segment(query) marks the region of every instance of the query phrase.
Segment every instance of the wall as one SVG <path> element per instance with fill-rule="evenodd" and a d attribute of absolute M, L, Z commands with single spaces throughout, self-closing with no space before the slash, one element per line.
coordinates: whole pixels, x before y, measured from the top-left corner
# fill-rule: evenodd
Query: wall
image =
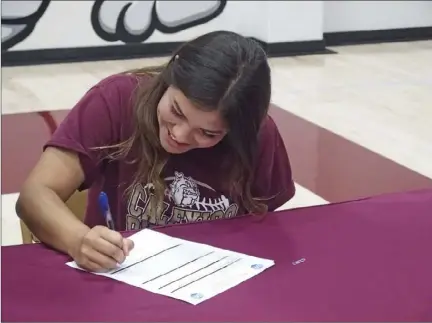
<path fill-rule="evenodd" d="M 265 17 L 261 14 L 257 20 L 264 21 L 267 25 L 267 36 L 266 41 L 270 43 L 291 41 L 292 42 L 320 40 L 323 38 L 323 1 L 263 1 L 264 6 L 267 5 L 267 11 Z M 253 5 L 262 2 L 256 0 Z"/>
<path fill-rule="evenodd" d="M 403 28 L 424 27 L 432 27 L 432 1 L 324 1 L 324 5 L 323 9 L 324 15 L 324 32 L 366 31 L 367 30 L 379 30 Z"/>
<path fill-rule="evenodd" d="M 103 46 L 116 45 L 135 42 L 144 43 L 181 42 L 210 31 L 223 29 L 234 31 L 269 42 L 285 42 L 321 40 L 323 36 L 322 25 L 322 1 L 154 1 L 110 1 L 106 0 L 86 1 L 55 1 L 43 0 L 26 1 L 2 1 L 2 41 L 3 49 L 16 50 L 23 50 Z M 122 10 L 125 10 L 123 30 L 119 30 L 117 21 L 121 18 Z M 155 3 L 156 14 L 151 14 Z"/>
<path fill-rule="evenodd" d="M 36 64 L 43 62 L 109 59 L 129 57 L 137 57 L 168 54 L 182 42 L 214 30 L 229 30 L 257 38 L 270 44 L 268 48 L 269 53 L 282 56 L 303 53 L 315 53 L 325 51 L 324 35 L 327 44 L 338 44 L 358 42 L 351 34 L 344 39 L 331 42 L 331 32 L 370 31 L 397 28 L 432 27 L 432 1 L 238 1 L 234 0 L 190 1 L 145 0 L 139 1 L 122 0 L 118 1 L 106 0 L 68 1 L 40 0 L 24 1 L 18 0 L 2 0 L 2 42 L 3 64 L 8 66 L 16 64 Z M 432 35 L 432 30 L 422 31 L 424 39 Z M 398 39 L 395 35 L 386 35 L 380 37 Z M 407 40 L 407 34 L 403 33 L 398 37 Z M 144 46 L 123 46 L 132 43 Z M 110 51 L 105 50 L 105 46 L 113 46 Z M 371 35 L 366 35 L 368 40 L 374 39 Z M 417 40 L 419 31 L 415 31 Z M 36 50 L 29 54 L 27 50 Z"/>

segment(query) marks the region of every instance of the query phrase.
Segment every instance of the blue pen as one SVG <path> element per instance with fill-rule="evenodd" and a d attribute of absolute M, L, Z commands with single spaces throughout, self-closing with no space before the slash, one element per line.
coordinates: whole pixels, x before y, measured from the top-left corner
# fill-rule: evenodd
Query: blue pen
<path fill-rule="evenodd" d="M 115 230 L 114 222 L 112 216 L 109 205 L 108 198 L 107 194 L 105 192 L 101 192 L 99 196 L 99 205 L 102 213 L 104 217 L 108 228 L 112 230 Z"/>

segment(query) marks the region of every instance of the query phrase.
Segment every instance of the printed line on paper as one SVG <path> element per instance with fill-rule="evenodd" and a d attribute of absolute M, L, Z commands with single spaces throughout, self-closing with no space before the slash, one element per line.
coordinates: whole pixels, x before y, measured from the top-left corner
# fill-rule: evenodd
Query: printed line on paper
<path fill-rule="evenodd" d="M 179 290 L 185 287 L 189 286 L 194 283 L 212 275 L 213 274 L 227 268 L 235 263 L 236 263 L 242 259 L 243 258 L 237 258 L 237 259 L 229 263 L 224 266 L 213 271 L 197 279 L 179 287 L 171 292 L 172 293 L 174 293 Z"/>
<path fill-rule="evenodd" d="M 159 255 L 163 254 L 163 253 L 178 247 L 182 245 L 183 244 L 177 244 L 166 249 L 162 250 L 157 253 L 143 259 L 139 261 L 125 267 L 117 269 L 110 273 L 108 274 L 113 275 L 114 275 L 127 269 L 131 268 L 136 265 L 141 264 L 147 260 L 154 258 Z"/>
<path fill-rule="evenodd" d="M 212 251 L 204 255 L 202 255 L 196 258 L 181 265 L 169 271 L 159 275 L 142 283 L 142 285 L 144 285 L 157 279 L 167 275 L 192 263 L 209 255 L 214 253 L 214 251 Z"/>

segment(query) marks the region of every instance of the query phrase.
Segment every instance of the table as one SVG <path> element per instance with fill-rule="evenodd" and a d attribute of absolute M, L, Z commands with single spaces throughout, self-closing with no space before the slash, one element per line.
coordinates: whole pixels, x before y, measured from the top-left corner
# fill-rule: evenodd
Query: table
<path fill-rule="evenodd" d="M 275 260 L 276 265 L 267 271 L 197 306 L 190 305 L 177 300 L 154 294 L 113 280 L 72 269 L 64 264 L 68 258 L 41 245 L 2 246 L 2 321 L 236 321 L 432 321 L 432 189 L 412 192 L 386 195 L 350 202 L 278 212 L 268 215 L 261 221 L 247 217 L 204 223 L 172 226 L 158 229 L 167 234 Z"/>

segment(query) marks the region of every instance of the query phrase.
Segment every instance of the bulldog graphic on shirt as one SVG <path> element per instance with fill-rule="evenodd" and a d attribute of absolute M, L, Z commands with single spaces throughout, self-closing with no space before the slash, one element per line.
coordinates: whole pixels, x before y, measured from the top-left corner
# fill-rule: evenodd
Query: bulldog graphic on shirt
<path fill-rule="evenodd" d="M 145 227 L 155 225 L 165 225 L 171 223 L 183 223 L 224 218 L 228 218 L 236 216 L 238 211 L 238 205 L 232 202 L 222 194 L 217 192 L 207 184 L 197 181 L 190 177 L 185 176 L 182 172 L 175 172 L 173 177 L 169 177 L 165 178 L 165 182 L 170 183 L 165 191 L 165 199 L 163 205 L 155 212 L 151 212 L 152 200 L 156 198 L 153 193 L 153 184 L 148 184 L 144 186 L 140 184 L 135 185 L 128 201 L 127 230 L 134 230 Z"/>

